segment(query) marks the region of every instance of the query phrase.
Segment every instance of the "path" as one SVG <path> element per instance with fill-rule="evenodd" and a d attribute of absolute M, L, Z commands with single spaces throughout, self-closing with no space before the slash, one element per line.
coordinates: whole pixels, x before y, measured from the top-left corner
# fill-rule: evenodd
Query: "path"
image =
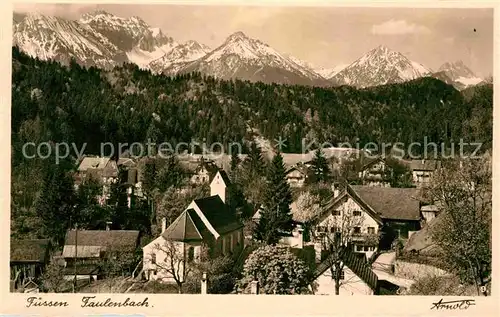
<path fill-rule="evenodd" d="M 413 280 L 397 277 L 392 274 L 392 266 L 395 261 L 395 252 L 387 252 L 379 255 L 375 261 L 372 265 L 373 270 L 380 280 L 385 280 L 401 287 L 409 288 L 415 281 Z"/>

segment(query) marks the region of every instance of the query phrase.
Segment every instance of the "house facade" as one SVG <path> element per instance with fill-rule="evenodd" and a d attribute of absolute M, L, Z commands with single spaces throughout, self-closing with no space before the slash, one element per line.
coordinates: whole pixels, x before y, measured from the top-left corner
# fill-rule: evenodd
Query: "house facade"
<path fill-rule="evenodd" d="M 420 230 L 422 218 L 420 209 L 422 200 L 420 190 L 416 188 L 390 188 L 380 187 L 360 186 L 352 185 L 351 188 L 358 198 L 358 201 L 362 202 L 382 219 L 383 225 L 380 229 L 381 233 L 381 240 L 380 247 L 384 248 L 389 248 L 391 243 L 395 240 L 399 239 L 406 240 L 412 232 Z"/>
<path fill-rule="evenodd" d="M 239 220 L 234 210 L 230 209 L 228 203 L 228 193 L 229 179 L 224 171 L 218 171 L 211 181 L 211 196 L 192 201 L 181 214 L 167 228 L 165 220 L 162 224 L 162 234 L 143 248 L 143 268 L 146 279 L 151 280 L 158 280 L 164 282 L 174 282 L 174 273 L 177 278 L 183 278 L 185 271 L 191 262 L 204 261 L 204 257 L 231 256 L 237 257 L 244 248 L 243 225 Z"/>
<path fill-rule="evenodd" d="M 419 188 L 424 187 L 428 185 L 436 169 L 440 168 L 440 162 L 435 160 L 412 160 L 409 165 L 412 172 L 413 181 L 415 185 Z"/>
<path fill-rule="evenodd" d="M 390 182 L 388 178 L 392 172 L 389 166 L 388 166 L 383 158 L 377 158 L 371 160 L 360 168 L 359 177 L 361 180 L 363 185 L 369 186 L 373 186 L 390 187 Z"/>
<path fill-rule="evenodd" d="M 316 249 L 325 251 L 326 245 L 331 242 L 333 236 L 336 232 L 340 232 L 343 237 L 344 244 L 350 242 L 354 252 L 363 254 L 368 258 L 377 250 L 378 244 L 376 239 L 383 225 L 383 221 L 378 214 L 361 200 L 351 186 L 347 185 L 342 192 L 336 191 L 332 199 L 324 208 L 325 212 L 319 216 L 314 221 L 314 231 L 312 235 L 314 237 Z"/>
<path fill-rule="evenodd" d="M 201 157 L 199 162 L 192 175 L 190 180 L 192 184 L 199 185 L 206 183 L 209 183 L 212 178 L 214 177 L 218 170 L 217 166 L 211 161 L 208 161 L 202 157 Z"/>
<path fill-rule="evenodd" d="M 286 175 L 286 179 L 291 188 L 298 188 L 303 187 L 307 176 L 305 171 L 304 170 L 297 167 L 293 167 L 288 171 Z"/>
<path fill-rule="evenodd" d="M 325 211 L 314 219 L 312 233 L 316 249 L 328 253 L 327 246 L 332 243 L 332 236 L 337 232 L 341 234 L 343 244 L 350 243 L 354 253 L 364 254 L 367 258 L 371 257 L 377 248 L 386 249 L 390 248 L 393 241 L 399 239 L 407 240 L 413 232 L 420 230 L 422 218 L 420 208 L 420 193 L 418 189 L 412 188 L 398 188 L 356 185 L 347 185 L 343 191 L 333 196 L 329 203 L 324 206 Z"/>

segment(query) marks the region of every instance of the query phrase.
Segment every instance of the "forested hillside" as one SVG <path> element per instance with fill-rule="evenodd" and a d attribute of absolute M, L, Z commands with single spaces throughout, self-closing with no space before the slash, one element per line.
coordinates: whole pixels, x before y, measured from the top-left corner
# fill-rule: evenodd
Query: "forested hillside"
<path fill-rule="evenodd" d="M 492 131 L 492 85 L 479 86 L 460 92 L 439 80 L 431 78 L 424 78 L 401 84 L 388 85 L 361 90 L 346 86 L 331 89 L 219 80 L 195 73 L 174 77 L 156 76 L 133 65 L 127 65 L 108 72 L 95 68 L 86 69 L 73 62 L 67 67 L 54 62 L 44 62 L 33 59 L 13 48 L 12 99 L 12 181 L 11 194 L 13 234 L 23 237 L 50 237 L 54 229 L 61 234 L 71 225 L 73 210 L 80 207 L 82 217 L 89 217 L 87 208 L 89 193 L 83 192 L 73 193 L 72 180 L 67 172 L 75 168 L 74 157 L 55 164 L 54 151 L 49 158 L 24 158 L 22 150 L 25 143 L 66 142 L 80 150 L 85 142 L 84 154 L 99 154 L 100 144 L 105 142 L 124 143 L 145 142 L 149 139 L 158 143 L 166 141 L 174 146 L 179 142 L 199 141 L 228 143 L 249 140 L 256 134 L 269 140 L 281 137 L 287 139 L 285 152 L 301 152 L 301 138 L 332 143 L 359 140 L 361 145 L 370 142 L 423 142 L 423 137 L 428 137 L 428 141 L 447 142 L 461 139 L 484 142 L 483 151 L 491 147 Z M 149 206 L 139 206 L 133 211 L 142 217 L 113 209 L 110 214 L 126 225 L 126 219 L 144 219 Z M 141 230 L 148 227 L 149 219 L 143 222 L 135 221 L 127 228 Z"/>
<path fill-rule="evenodd" d="M 447 142 L 463 138 L 469 141 L 491 142 L 492 101 L 492 85 L 472 88 L 478 92 L 471 95 L 470 89 L 463 92 L 467 98 L 452 87 L 434 78 L 423 78 L 401 84 L 395 84 L 360 90 L 346 86 L 330 89 L 218 80 L 195 73 L 174 77 L 156 76 L 133 65 L 128 65 L 106 72 L 95 68 L 85 69 L 73 63 L 68 68 L 54 62 L 43 62 L 32 59 L 13 48 L 12 106 L 12 139 L 14 144 L 30 141 L 43 141 L 87 143 L 86 153 L 98 153 L 100 142 L 144 142 L 149 138 L 158 142 L 189 142 L 193 139 L 209 144 L 216 141 L 225 143 L 251 139 L 250 127 L 271 141 L 280 136 L 288 141 L 284 152 L 301 152 L 301 138 L 334 143 L 359 138 L 361 146 L 367 142 L 402 142 L 406 144 L 423 141 L 428 136 L 428 141 Z"/>

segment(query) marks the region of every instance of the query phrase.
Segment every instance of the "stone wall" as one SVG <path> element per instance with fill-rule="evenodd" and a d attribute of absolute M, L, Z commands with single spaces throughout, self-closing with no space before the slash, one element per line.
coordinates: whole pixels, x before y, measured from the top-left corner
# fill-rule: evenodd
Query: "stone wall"
<path fill-rule="evenodd" d="M 396 260 L 395 264 L 395 271 L 394 273 L 396 277 L 404 278 L 406 279 L 417 280 L 424 277 L 429 276 L 441 276 L 449 274 L 449 273 L 443 270 L 436 267 L 430 265 Z"/>

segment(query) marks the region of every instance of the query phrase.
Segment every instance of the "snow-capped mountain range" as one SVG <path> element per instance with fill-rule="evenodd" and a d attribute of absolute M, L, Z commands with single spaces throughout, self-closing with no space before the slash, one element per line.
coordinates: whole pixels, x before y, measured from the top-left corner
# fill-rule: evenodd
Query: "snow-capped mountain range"
<path fill-rule="evenodd" d="M 188 63 L 178 71 L 184 73 L 196 71 L 206 74 L 225 79 L 236 78 L 243 78 L 252 81 L 260 81 L 268 83 L 276 82 L 279 83 L 312 85 L 329 85 L 328 81 L 309 69 L 298 64 L 291 59 L 280 53 L 268 45 L 258 40 L 250 38 L 242 32 L 237 32 L 230 35 L 223 44 L 218 47 L 204 56 L 192 62 Z"/>
<path fill-rule="evenodd" d="M 340 85 L 350 85 L 361 88 L 388 84 L 393 83 L 399 83 L 426 76 L 431 74 L 431 70 L 416 62 L 410 60 L 402 54 L 392 50 L 385 46 L 380 45 L 367 53 L 333 76 L 332 80 Z"/>
<path fill-rule="evenodd" d="M 402 54 L 380 45 L 349 65 L 341 64 L 331 68 L 316 67 L 310 63 L 285 53 L 279 52 L 267 44 L 239 32 L 229 35 L 223 43 L 214 49 L 192 40 L 180 44 L 158 28 L 151 27 L 139 17 L 122 18 L 101 10 L 83 14 L 78 20 L 71 20 L 34 13 L 26 14 L 13 14 L 13 45 L 29 55 L 45 60 L 55 60 L 66 64 L 73 58 L 80 64 L 108 69 L 126 62 L 130 62 L 156 73 L 171 75 L 196 71 L 223 79 L 235 78 L 253 81 L 321 86 L 350 85 L 360 88 L 402 82 L 426 76 L 433 76 L 449 83 L 460 89 L 477 84 L 482 81 L 468 68 L 461 62 L 446 63 L 435 73 L 421 64 L 410 60 Z"/>
<path fill-rule="evenodd" d="M 478 77 L 461 61 L 455 61 L 457 62 L 450 63 L 448 62 L 442 65 L 438 70 L 438 72 L 442 72 L 450 80 L 452 85 L 459 89 L 462 89 L 479 84 L 479 83 L 483 82 L 483 79 Z"/>

